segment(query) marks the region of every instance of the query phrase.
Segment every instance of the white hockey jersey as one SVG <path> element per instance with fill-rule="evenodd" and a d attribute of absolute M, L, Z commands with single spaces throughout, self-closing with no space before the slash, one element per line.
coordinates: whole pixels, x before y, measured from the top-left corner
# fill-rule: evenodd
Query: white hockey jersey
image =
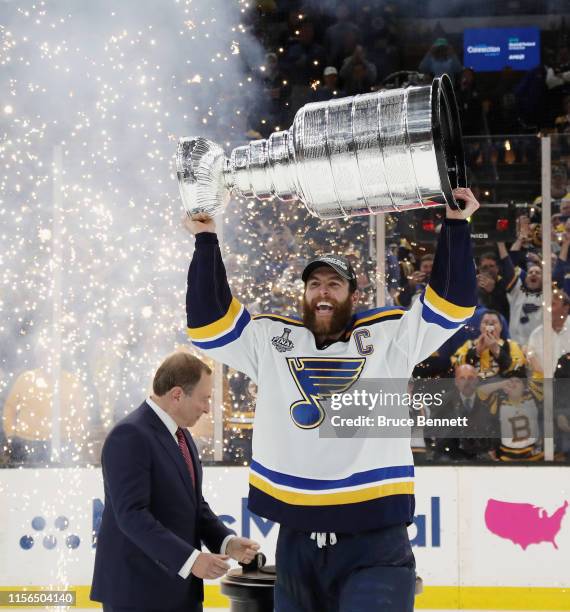
<path fill-rule="evenodd" d="M 531 291 L 526 288 L 522 278 L 520 269 L 515 270 L 509 256 L 501 260 L 507 288 L 507 297 L 510 308 L 509 329 L 512 339 L 518 343 L 521 347 L 527 345 L 531 334 L 542 322 L 542 308 L 543 298 L 542 291 Z"/>
<path fill-rule="evenodd" d="M 473 314 L 476 302 L 475 270 L 468 225 L 465 221 L 445 221 L 440 235 L 430 284 L 409 311 L 398 308 L 380 308 L 354 315 L 342 338 L 323 349 L 317 349 L 313 334 L 299 319 L 272 314 L 251 316 L 230 292 L 216 236 L 213 232 L 196 235 L 196 246 L 189 272 L 187 299 L 188 333 L 193 343 L 211 357 L 245 373 L 258 385 L 253 438 L 253 456 L 250 475 L 249 508 L 257 514 L 302 531 L 352 533 L 412 521 L 414 512 L 414 470 L 409 438 L 330 439 L 319 436 L 319 426 L 323 419 L 322 399 L 331 393 L 330 378 L 334 377 L 346 390 L 358 379 L 409 378 L 415 365 L 436 350 Z"/>

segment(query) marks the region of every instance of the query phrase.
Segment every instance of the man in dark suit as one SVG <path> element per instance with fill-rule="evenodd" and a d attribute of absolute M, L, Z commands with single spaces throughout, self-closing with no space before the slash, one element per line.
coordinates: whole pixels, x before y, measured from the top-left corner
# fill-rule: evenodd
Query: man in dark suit
<path fill-rule="evenodd" d="M 493 426 L 488 407 L 478 395 L 476 391 L 479 381 L 477 369 L 468 363 L 455 367 L 455 389 L 447 393 L 441 407 L 435 411 L 431 416 L 435 418 L 451 418 L 466 417 L 468 425 L 463 431 L 455 429 L 449 431 L 439 428 L 435 442 L 435 454 L 438 459 L 458 460 L 489 459 L 490 441 L 493 431 Z M 467 437 L 470 433 L 474 437 Z"/>
<path fill-rule="evenodd" d="M 202 611 L 203 579 L 215 579 L 227 573 L 229 557 L 247 564 L 253 559 L 259 547 L 254 541 L 235 536 L 212 511 L 202 496 L 202 470 L 196 447 L 186 428 L 193 426 L 204 412 L 208 414 L 212 387 L 210 368 L 194 356 L 184 353 L 176 353 L 165 360 L 155 374 L 152 395 L 139 407 L 116 425 L 106 439 L 102 453 L 105 505 L 98 536 L 91 599 L 102 602 L 105 612 Z M 201 552 L 201 542 L 205 543 L 212 553 Z"/>

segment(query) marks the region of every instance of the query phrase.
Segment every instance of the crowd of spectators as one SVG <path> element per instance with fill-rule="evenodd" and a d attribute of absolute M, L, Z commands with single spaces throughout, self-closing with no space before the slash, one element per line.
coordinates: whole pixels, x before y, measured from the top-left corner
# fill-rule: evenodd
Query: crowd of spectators
<path fill-rule="evenodd" d="M 251 118 L 252 137 L 267 137 L 273 130 L 287 127 L 302 104 L 409 84 L 423 84 L 446 72 L 453 79 L 464 133 L 470 180 L 483 202 L 504 201 L 527 203 L 517 220 L 517 234 L 514 242 L 477 244 L 479 306 L 471 322 L 437 352 L 416 368 L 416 378 L 439 378 L 454 381 L 445 411 L 462 395 L 462 384 L 477 391 L 475 414 L 500 428 L 495 438 L 451 441 L 425 439 L 415 450 L 433 459 L 484 457 L 494 461 L 535 460 L 542 457 L 542 325 L 543 291 L 541 234 L 540 155 L 536 134 L 553 133 L 552 199 L 553 307 L 553 364 L 556 372 L 570 349 L 566 339 L 570 284 L 567 279 L 570 236 L 570 196 L 568 189 L 570 114 L 570 58 L 567 31 L 543 32 L 542 65 L 523 74 L 506 65 L 500 73 L 478 73 L 461 62 L 461 39 L 437 27 L 410 38 L 401 21 L 397 3 L 388 1 L 357 3 L 294 3 L 264 2 L 255 19 L 255 30 L 269 52 L 272 73 L 280 73 L 281 82 L 272 81 L 284 101 L 277 129 L 259 116 L 262 100 Z M 372 306 L 376 287 L 381 287 L 386 303 L 409 307 L 427 285 L 433 262 L 433 244 L 421 243 L 416 235 L 387 220 L 386 278 L 376 279 L 373 253 L 366 249 L 367 223 L 336 224 L 337 240 L 333 247 L 346 253 L 361 253 L 355 259 L 362 288 L 369 289 L 363 308 Z M 264 303 L 256 302 L 257 306 L 298 310 L 298 271 L 280 267 L 275 263 L 265 266 L 271 288 Z M 306 257 L 314 250 L 326 251 L 325 231 L 282 216 L 280 224 L 289 226 L 297 252 Z M 558 458 L 563 455 L 569 430 L 563 414 L 555 422 Z M 273 99 L 279 94 L 266 88 L 264 93 Z M 421 52 L 418 40 L 425 41 Z"/>
<path fill-rule="evenodd" d="M 541 64 L 528 72 L 518 71 L 507 65 L 500 72 L 477 72 L 463 62 L 461 33 L 456 26 L 447 33 L 441 24 L 433 21 L 418 25 L 403 3 L 390 0 L 368 0 L 357 3 L 338 1 L 265 0 L 249 13 L 248 32 L 256 37 L 265 51 L 264 59 L 252 52 L 242 54 L 251 87 L 240 98 L 223 105 L 236 110 L 227 130 L 231 143 L 242 144 L 245 139 L 267 138 L 272 132 L 289 128 L 297 111 L 305 104 L 413 84 L 428 84 L 433 77 L 447 72 L 453 79 L 463 129 L 470 184 L 480 187 L 483 202 L 533 202 L 540 185 L 540 144 L 536 135 L 553 134 L 553 152 L 562 160 L 563 172 L 567 172 L 570 152 L 570 33 L 563 24 L 541 31 Z"/>
<path fill-rule="evenodd" d="M 543 459 L 543 423 L 542 388 L 544 384 L 543 275 L 540 218 L 536 208 L 527 208 L 517 217 L 515 238 L 509 242 L 476 244 L 478 306 L 472 319 L 435 353 L 415 368 L 414 377 L 419 389 L 426 380 L 441 380 L 441 387 L 448 395 L 441 413 L 436 412 L 430 416 L 447 415 L 453 409 L 460 414 L 474 407 L 473 421 L 483 423 L 476 438 L 414 437 L 414 450 L 423 460 L 436 461 L 472 459 L 494 461 L 532 461 Z M 236 225 L 235 241 L 230 241 L 227 251 L 257 265 L 243 265 L 233 279 L 234 289 L 252 312 L 270 311 L 298 316 L 303 288 L 300 276 L 305 262 L 316 253 L 335 251 L 348 255 L 358 273 L 358 283 L 363 295 L 359 308 L 364 310 L 375 306 L 378 291 L 382 292 L 385 305 L 408 308 L 420 297 L 429 281 L 433 264 L 435 243 L 419 242 L 413 233 L 407 236 L 397 233 L 397 218 L 385 216 L 387 232 L 385 278 L 377 278 L 375 257 L 369 239 L 372 232 L 368 218 L 317 222 L 296 208 L 287 209 L 276 203 L 267 203 L 261 213 L 246 215 Z M 559 380 L 569 377 L 570 349 L 570 262 L 567 257 L 570 246 L 570 195 L 554 203 L 550 250 L 552 254 L 552 280 L 548 285 L 552 301 L 552 364 L 555 380 L 554 432 L 556 460 L 567 460 L 570 445 L 567 409 L 561 398 Z M 241 412 L 240 389 L 244 384 L 234 377 L 233 405 Z M 250 419 L 253 400 L 249 397 L 243 418 Z M 238 237 L 244 234 L 252 238 L 245 244 Z M 243 426 L 235 443 L 242 444 Z M 463 396 L 473 396 L 466 405 Z M 263 245 L 256 249 L 251 243 Z"/>
<path fill-rule="evenodd" d="M 554 380 L 545 379 L 544 336 L 543 319 L 544 297 L 540 246 L 532 244 L 533 223 L 524 214 L 518 219 L 516 240 L 508 247 L 503 243 L 497 243 L 494 251 L 482 251 L 478 258 L 478 306 L 472 319 L 433 356 L 415 368 L 418 379 L 440 377 L 449 392 L 444 405 L 431 416 L 469 416 L 477 431 L 474 437 L 447 438 L 443 436 L 429 440 L 415 449 L 422 456 L 437 460 L 483 459 L 497 461 L 535 461 L 543 458 L 543 387 L 550 384 L 553 390 L 555 458 L 566 459 L 569 445 L 568 404 L 564 381 L 569 373 L 567 366 L 570 355 L 570 277 L 567 258 L 570 234 L 563 232 L 561 248 L 553 222 L 552 249 L 559 247 L 549 288 L 552 304 L 551 365 Z"/>
<path fill-rule="evenodd" d="M 441 380 L 447 391 L 445 402 L 432 416 L 469 415 L 480 431 L 479 437 L 430 437 L 428 430 L 414 438 L 414 451 L 425 460 L 533 461 L 543 459 L 543 398 L 544 372 L 542 313 L 544 301 L 541 232 L 540 163 L 536 134 L 550 131 L 563 137 L 553 141 L 552 192 L 552 323 L 552 364 L 557 378 L 570 380 L 570 197 L 568 176 L 570 156 L 570 54 L 562 32 L 545 51 L 543 65 L 524 75 L 506 67 L 501 73 L 481 75 L 461 63 L 458 42 L 439 28 L 423 33 L 424 47 L 407 44 L 396 1 L 380 0 L 360 3 L 329 2 L 298 3 L 260 2 L 249 26 L 267 50 L 263 66 L 250 66 L 255 95 L 247 100 L 239 132 L 230 135 L 238 141 L 266 137 L 276 130 L 288 128 L 297 110 L 307 102 L 319 102 L 408 83 L 424 83 L 446 72 L 453 78 L 462 121 L 471 184 L 483 202 L 499 198 L 500 188 L 520 190 L 509 199 L 530 204 L 518 215 L 515 240 L 508 242 L 477 244 L 478 308 L 466 326 L 414 370 L 414 386 L 427 379 Z M 232 202 L 227 212 L 232 230 L 225 237 L 225 262 L 233 291 L 250 311 L 298 315 L 303 287 L 300 277 L 306 261 L 316 254 L 337 251 L 349 257 L 357 271 L 362 310 L 375 306 L 380 291 L 384 304 L 409 308 L 429 283 L 435 242 L 421 241 L 413 231 L 413 221 L 404 229 L 398 219 L 387 215 L 385 277 L 378 277 L 374 237 L 374 221 L 364 217 L 321 222 L 309 217 L 301 206 L 266 201 L 249 208 Z M 41 371 L 24 372 L 8 392 L 3 414 L 5 462 L 12 465 L 41 463 L 49 457 L 51 392 Z M 255 387 L 241 375 L 225 368 L 224 397 L 225 410 L 224 460 L 240 464 L 250 460 Z M 71 457 L 85 452 L 87 409 L 77 399 L 68 399 L 73 412 L 62 415 L 62 448 Z M 555 390 L 554 428 L 556 459 L 570 460 L 570 414 L 558 385 Z M 117 398 L 100 395 L 94 400 L 112 423 Z M 506 169 L 518 164 L 532 179 L 508 183 Z M 72 374 L 65 373 L 60 392 L 64 399 L 67 387 L 84 396 Z M 74 440 L 65 424 L 70 416 L 86 423 Z M 27 388 L 34 388 L 39 396 L 30 399 Z M 26 414 L 34 414 L 33 432 Z M 409 219 L 416 219 L 416 212 L 408 212 Z"/>
<path fill-rule="evenodd" d="M 454 79 L 464 133 L 470 135 L 534 134 L 546 130 L 568 133 L 570 87 L 570 66 L 569 33 L 563 29 L 542 32 L 542 64 L 529 72 L 516 71 L 506 65 L 501 72 L 476 74 L 472 67 L 463 64 L 461 35 L 446 32 L 440 24 L 418 30 L 404 27 L 404 20 L 414 16 L 403 13 L 402 4 L 389 0 L 369 0 L 359 3 L 342 2 L 309 2 L 272 0 L 258 3 L 257 9 L 249 14 L 249 28 L 266 50 L 265 60 L 261 66 L 247 60 L 252 79 L 260 86 L 253 89 L 252 104 L 248 104 L 248 127 L 251 135 L 268 136 L 273 130 L 287 128 L 298 109 L 306 103 L 373 91 L 406 83 L 420 84 L 446 73 Z M 521 161 L 530 154 L 524 147 L 511 153 Z M 498 142 L 492 146 L 494 155 L 505 155 Z"/>

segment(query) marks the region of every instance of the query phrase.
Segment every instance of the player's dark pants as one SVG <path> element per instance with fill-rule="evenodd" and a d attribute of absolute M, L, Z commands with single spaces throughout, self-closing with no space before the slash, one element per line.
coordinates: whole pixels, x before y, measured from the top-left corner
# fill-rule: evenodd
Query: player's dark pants
<path fill-rule="evenodd" d="M 358 534 L 337 534 L 337 544 L 318 548 L 316 540 L 310 539 L 310 534 L 280 527 L 276 556 L 277 578 L 275 589 L 275 612 L 409 612 L 413 610 L 415 586 L 415 562 L 406 527 L 399 525 L 380 530 Z"/>

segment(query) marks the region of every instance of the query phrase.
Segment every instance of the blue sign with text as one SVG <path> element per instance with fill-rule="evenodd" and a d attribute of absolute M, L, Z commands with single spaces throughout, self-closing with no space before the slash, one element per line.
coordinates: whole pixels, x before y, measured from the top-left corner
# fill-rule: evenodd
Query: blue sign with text
<path fill-rule="evenodd" d="M 540 30 L 534 26 L 524 28 L 488 28 L 468 29 L 464 30 L 464 65 L 477 71 L 501 71 L 505 66 L 509 66 L 515 70 L 529 70 L 539 65 L 540 61 Z"/>

